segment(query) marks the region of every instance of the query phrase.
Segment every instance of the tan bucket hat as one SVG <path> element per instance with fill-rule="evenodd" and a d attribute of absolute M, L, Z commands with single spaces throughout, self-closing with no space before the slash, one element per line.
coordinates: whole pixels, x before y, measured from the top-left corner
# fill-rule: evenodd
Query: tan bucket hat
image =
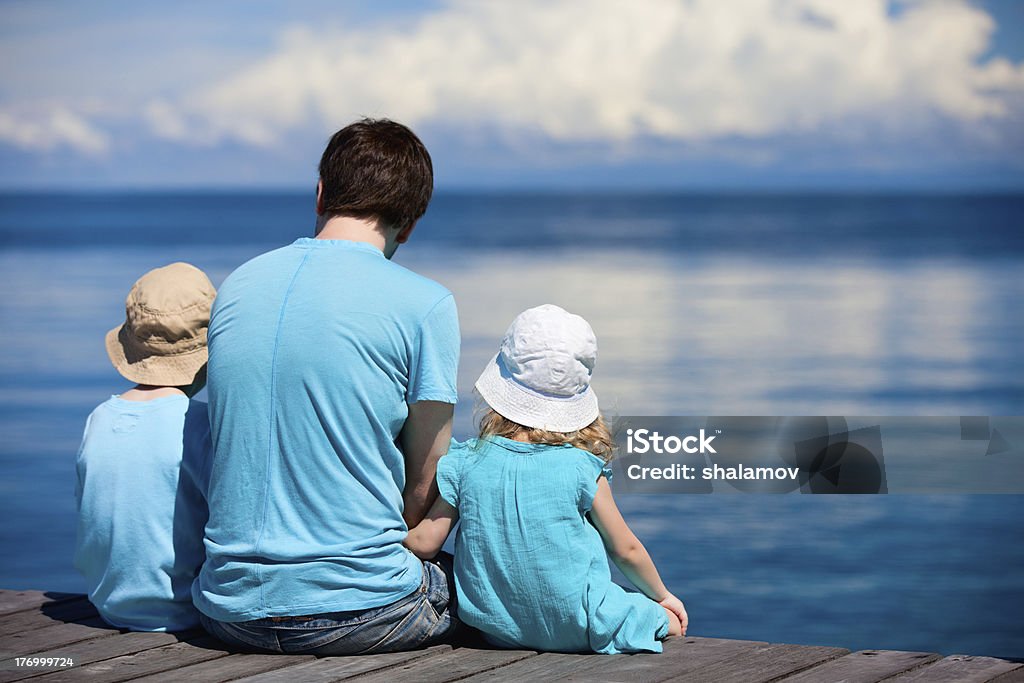
<path fill-rule="evenodd" d="M 121 375 L 135 383 L 159 386 L 189 386 L 208 361 L 207 336 L 211 306 L 217 292 L 203 271 L 187 263 L 177 262 L 148 272 L 136 281 L 126 299 L 126 322 L 106 334 L 106 348 L 112 363 Z"/>

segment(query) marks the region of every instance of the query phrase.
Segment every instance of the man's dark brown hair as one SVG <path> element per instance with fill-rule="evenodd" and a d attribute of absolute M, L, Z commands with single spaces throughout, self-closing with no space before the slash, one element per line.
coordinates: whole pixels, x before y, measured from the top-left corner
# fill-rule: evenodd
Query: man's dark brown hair
<path fill-rule="evenodd" d="M 424 214 L 432 194 L 433 176 L 431 157 L 420 140 L 407 126 L 385 119 L 363 119 L 340 130 L 331 138 L 320 161 L 319 172 L 322 183 L 322 209 L 326 215 L 340 215 L 366 219 L 377 219 L 380 227 L 403 229 L 410 226 Z"/>

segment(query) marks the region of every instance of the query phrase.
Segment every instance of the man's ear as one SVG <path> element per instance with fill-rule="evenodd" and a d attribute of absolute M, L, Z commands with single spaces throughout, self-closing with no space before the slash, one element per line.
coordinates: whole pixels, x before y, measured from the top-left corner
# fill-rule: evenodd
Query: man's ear
<path fill-rule="evenodd" d="M 316 201 L 315 208 L 317 216 L 322 216 L 324 212 L 323 201 L 323 183 L 322 179 L 318 180 L 316 192 Z"/>
<path fill-rule="evenodd" d="M 403 244 L 407 242 L 416 225 L 416 221 L 400 231 L 396 237 L 396 244 Z"/>

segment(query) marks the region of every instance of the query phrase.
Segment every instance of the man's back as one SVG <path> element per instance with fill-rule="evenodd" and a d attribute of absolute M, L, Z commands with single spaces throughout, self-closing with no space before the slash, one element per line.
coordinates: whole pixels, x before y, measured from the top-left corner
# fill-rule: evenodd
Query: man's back
<path fill-rule="evenodd" d="M 210 412 L 215 454 L 209 494 L 211 515 L 206 532 L 207 560 L 194 590 L 197 607 L 220 621 L 240 621 L 275 616 L 358 610 L 389 604 L 418 589 L 423 565 L 400 544 L 407 530 L 401 514 L 406 465 L 396 441 L 408 415 L 408 404 L 418 401 L 454 402 L 459 339 L 454 301 L 446 289 L 387 260 L 378 248 L 361 242 L 305 239 L 244 264 L 224 282 L 214 307 L 209 334 L 209 382 Z"/>

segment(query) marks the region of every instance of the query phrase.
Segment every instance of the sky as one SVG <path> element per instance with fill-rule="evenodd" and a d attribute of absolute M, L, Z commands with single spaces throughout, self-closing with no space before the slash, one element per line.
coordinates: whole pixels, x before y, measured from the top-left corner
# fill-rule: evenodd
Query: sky
<path fill-rule="evenodd" d="M 1024 4 L 1015 0 L 599 0 L 270 2 L 266 0 L 162 3 L 7 0 L 0 3 L 0 190 L 308 188 L 316 181 L 316 163 L 330 133 L 361 116 L 392 118 L 412 126 L 430 148 L 440 189 L 629 189 L 1024 190 Z"/>

